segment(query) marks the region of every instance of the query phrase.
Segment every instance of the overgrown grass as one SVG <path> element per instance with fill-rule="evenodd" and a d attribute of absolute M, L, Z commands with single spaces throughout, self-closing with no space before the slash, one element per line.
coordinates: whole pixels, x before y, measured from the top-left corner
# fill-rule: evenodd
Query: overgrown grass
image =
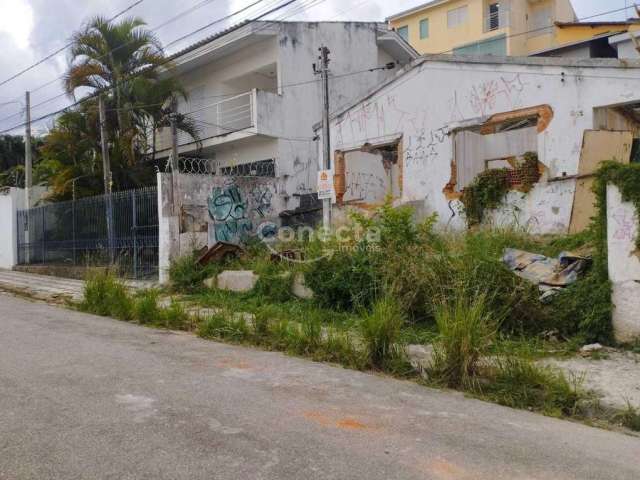
<path fill-rule="evenodd" d="M 84 295 L 84 299 L 80 306 L 83 311 L 103 316 L 111 316 L 123 320 L 130 320 L 132 314 L 133 302 L 124 284 L 108 273 L 101 272 L 97 272 L 89 275 L 85 283 Z"/>
<path fill-rule="evenodd" d="M 633 431 L 640 432 L 640 411 L 627 401 L 627 409 L 619 413 L 614 416 L 613 421 Z"/>
<path fill-rule="evenodd" d="M 378 368 L 384 367 L 386 362 L 401 355 L 403 351 L 401 341 L 401 330 L 405 323 L 405 314 L 395 299 L 389 297 L 385 297 L 374 304 L 371 310 L 365 313 L 358 325 L 358 330 L 363 340 L 368 360 L 374 366 Z"/>
<path fill-rule="evenodd" d="M 133 309 L 133 316 L 140 324 L 148 324 L 157 322 L 161 318 L 162 314 L 158 306 L 159 290 L 151 289 L 139 293 L 135 298 L 135 301 Z"/>
<path fill-rule="evenodd" d="M 171 286 L 175 291 L 186 292 L 192 292 L 203 288 L 203 281 L 219 272 L 217 266 L 212 264 L 203 267 L 198 264 L 195 255 L 187 255 L 178 258 L 171 263 L 169 270 L 169 275 Z"/>
<path fill-rule="evenodd" d="M 475 389 L 482 397 L 503 405 L 515 408 L 535 410 L 549 416 L 573 416 L 579 413 L 580 403 L 585 397 L 585 393 L 581 389 L 582 380 L 578 378 L 567 379 L 563 373 L 550 367 L 541 367 L 526 359 L 508 356 L 496 360 L 488 375 L 488 379 Z"/>
<path fill-rule="evenodd" d="M 449 387 L 471 389 L 476 387 L 481 358 L 487 353 L 496 335 L 497 323 L 491 318 L 487 312 L 484 296 L 478 296 L 470 300 L 458 295 L 455 300 L 449 303 L 443 303 L 436 312 L 436 321 L 440 335 L 434 344 L 434 352 L 432 362 L 427 370 L 431 379 Z"/>

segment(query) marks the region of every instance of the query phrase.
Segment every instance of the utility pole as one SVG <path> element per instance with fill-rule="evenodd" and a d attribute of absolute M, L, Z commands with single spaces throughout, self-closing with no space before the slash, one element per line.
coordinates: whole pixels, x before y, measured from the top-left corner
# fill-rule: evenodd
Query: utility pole
<path fill-rule="evenodd" d="M 115 259 L 113 230 L 113 216 L 112 199 L 111 195 L 112 191 L 112 180 L 109 155 L 108 140 L 106 125 L 106 109 L 103 95 L 99 94 L 99 115 L 101 142 L 101 146 L 103 165 L 103 176 L 106 212 L 107 233 L 109 253 L 111 264 L 114 264 Z"/>
<path fill-rule="evenodd" d="M 179 160 L 178 141 L 177 116 L 177 102 L 175 98 L 173 98 L 171 104 L 171 111 L 170 122 L 172 145 L 171 161 L 172 199 L 172 209 L 174 216 L 178 210 L 176 203 L 176 201 L 179 197 L 178 186 Z"/>
<path fill-rule="evenodd" d="M 25 143 L 25 183 L 26 209 L 28 210 L 31 206 L 32 174 L 32 158 L 31 135 L 31 119 L 30 92 L 27 90 L 25 97 L 26 120 Z"/>
<path fill-rule="evenodd" d="M 329 57 L 330 51 L 325 45 L 319 48 L 320 54 L 319 58 L 320 62 L 320 69 L 314 63 L 314 73 L 321 75 L 323 102 L 323 118 L 322 122 L 323 132 L 323 151 L 322 166 L 325 171 L 331 169 L 331 144 L 330 137 L 329 114 L 330 110 L 329 99 L 329 65 L 330 61 Z M 331 199 L 323 199 L 323 226 L 326 232 L 331 228 Z"/>
<path fill-rule="evenodd" d="M 100 124 L 101 146 L 103 165 L 104 194 L 107 195 L 111 193 L 111 174 L 109 153 L 108 144 L 108 138 L 106 128 L 106 109 L 103 95 L 99 95 L 99 112 Z"/>

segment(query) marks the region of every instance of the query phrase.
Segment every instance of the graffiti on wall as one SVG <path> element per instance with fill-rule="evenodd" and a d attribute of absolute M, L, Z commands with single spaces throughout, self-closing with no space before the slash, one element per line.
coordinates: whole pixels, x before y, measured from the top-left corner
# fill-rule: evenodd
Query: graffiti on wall
<path fill-rule="evenodd" d="M 516 74 L 515 76 L 510 78 L 502 76 L 498 79 L 485 81 L 472 87 L 470 94 L 469 101 L 472 111 L 483 116 L 492 112 L 500 100 L 506 102 L 506 110 L 514 109 L 520 105 L 521 101 L 521 95 L 524 90 L 526 85 L 521 78 L 520 74 Z"/>
<path fill-rule="evenodd" d="M 274 223 L 266 220 L 274 214 L 274 208 L 272 203 L 274 199 L 274 185 L 262 183 L 251 185 L 238 185 L 233 180 L 229 180 L 222 186 L 213 187 L 211 194 L 208 199 L 208 210 L 212 226 L 210 243 L 221 242 L 238 244 L 246 242 L 251 236 L 259 234 L 268 234 L 268 230 L 273 228 Z"/>

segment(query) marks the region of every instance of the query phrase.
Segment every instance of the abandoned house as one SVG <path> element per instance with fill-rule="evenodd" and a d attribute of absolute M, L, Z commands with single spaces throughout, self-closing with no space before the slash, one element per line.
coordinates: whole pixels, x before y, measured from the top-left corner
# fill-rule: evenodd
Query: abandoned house
<path fill-rule="evenodd" d="M 637 87 L 640 70 L 640 62 L 611 59 L 589 59 L 477 56 L 423 56 L 363 98 L 333 115 L 331 122 L 331 141 L 337 206 L 368 208 L 381 204 L 390 193 L 396 203 L 412 203 L 423 214 L 438 213 L 439 224 L 464 229 L 466 220 L 460 199 L 463 191 L 480 173 L 494 169 L 504 169 L 510 190 L 499 208 L 489 212 L 484 221 L 497 225 L 518 225 L 536 233 L 562 233 L 581 230 L 587 226 L 593 213 L 592 176 L 601 161 L 613 159 L 622 162 L 638 161 L 640 130 L 640 92 Z"/>

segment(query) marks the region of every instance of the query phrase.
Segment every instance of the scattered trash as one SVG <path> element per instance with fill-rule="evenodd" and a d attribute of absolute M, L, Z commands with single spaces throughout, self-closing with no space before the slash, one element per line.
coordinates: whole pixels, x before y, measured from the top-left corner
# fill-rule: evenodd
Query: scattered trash
<path fill-rule="evenodd" d="M 296 262 L 300 262 L 304 261 L 304 252 L 301 250 L 285 250 L 280 252 L 271 254 L 270 260 L 275 263 L 278 263 L 285 259 L 290 260 Z"/>
<path fill-rule="evenodd" d="M 243 248 L 237 245 L 223 242 L 218 242 L 210 248 L 204 247 L 201 251 L 197 263 L 202 266 L 223 261 L 231 257 L 237 257 L 241 256 L 246 252 Z"/>
<path fill-rule="evenodd" d="M 604 347 L 599 343 L 593 343 L 595 344 L 591 344 L 583 346 L 580 350 L 580 354 L 584 356 L 590 356 L 592 353 L 601 351 Z"/>
<path fill-rule="evenodd" d="M 515 274 L 538 286 L 542 294 L 539 300 L 546 302 L 560 290 L 577 281 L 582 273 L 587 269 L 591 262 L 590 258 L 580 256 L 570 252 L 562 252 L 556 259 L 520 250 L 508 248 L 504 251 L 502 260 Z"/>

